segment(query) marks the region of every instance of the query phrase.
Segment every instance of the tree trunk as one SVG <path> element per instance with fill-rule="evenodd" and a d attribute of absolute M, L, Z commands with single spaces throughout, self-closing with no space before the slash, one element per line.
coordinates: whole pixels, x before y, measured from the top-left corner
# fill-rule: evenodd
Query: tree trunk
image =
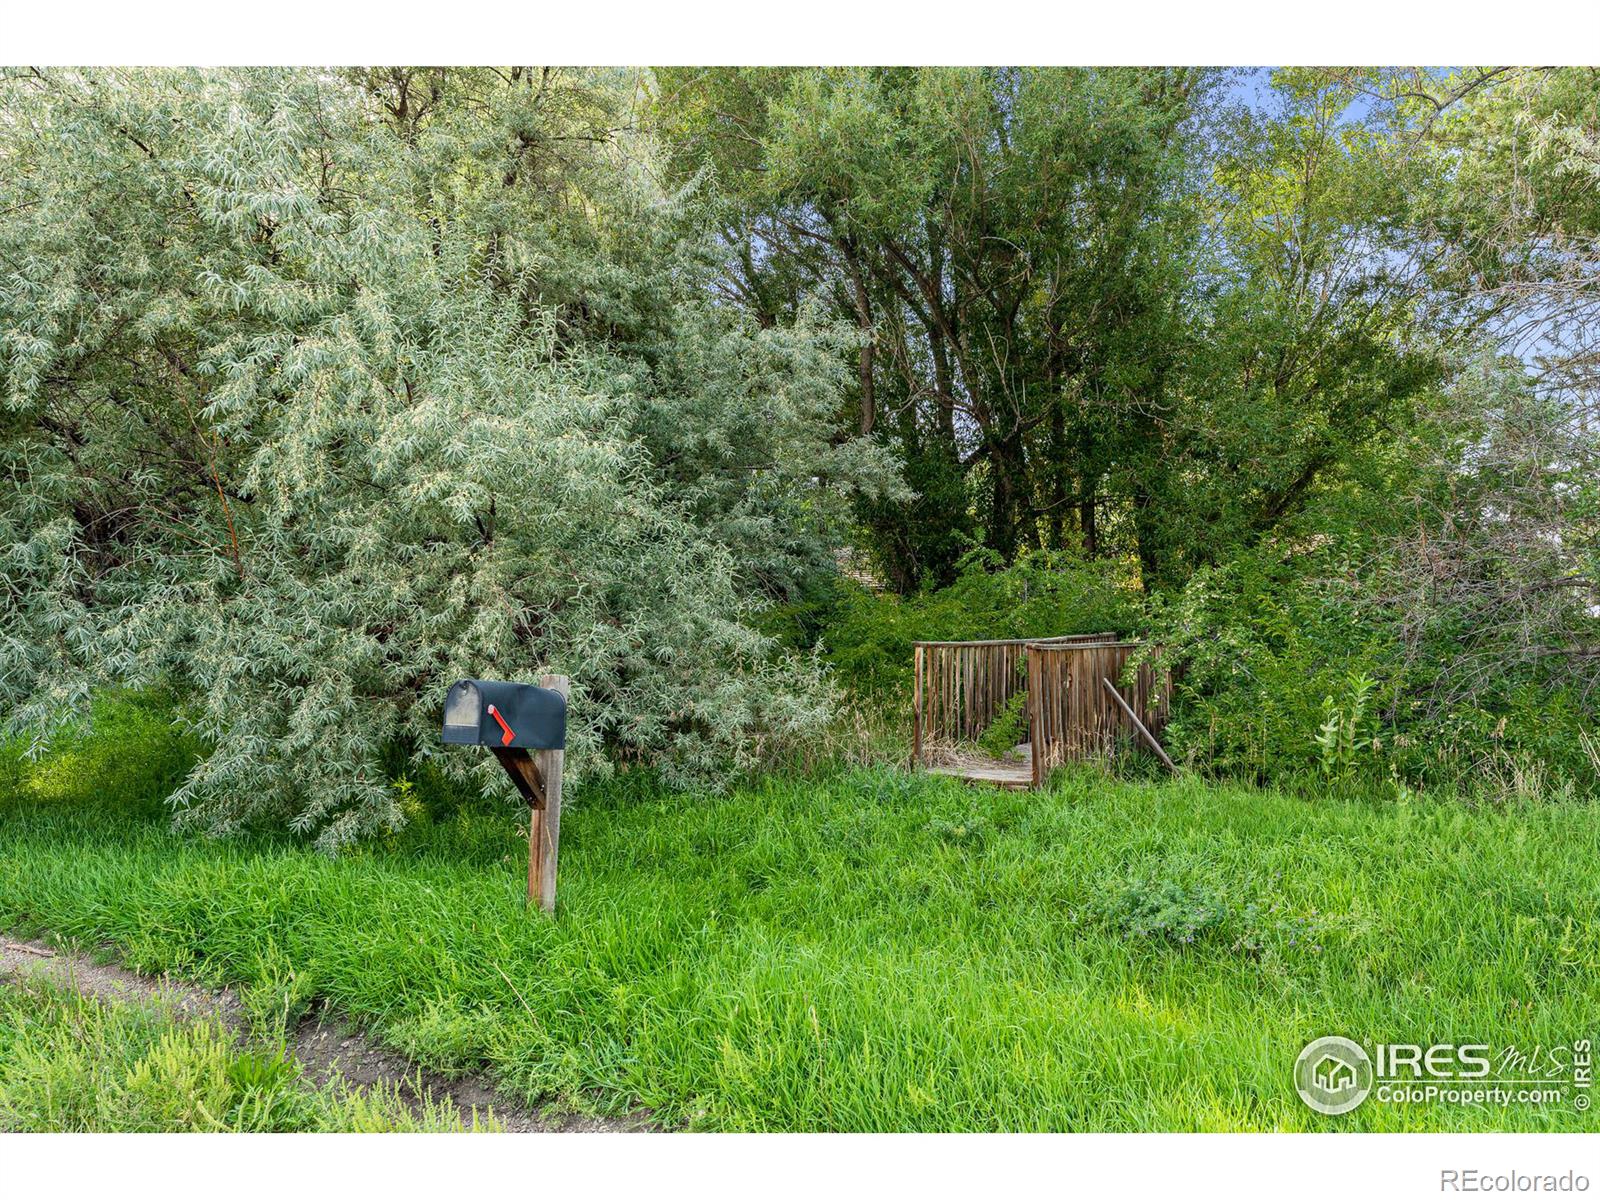
<path fill-rule="evenodd" d="M 865 339 L 859 353 L 860 405 L 859 431 L 862 436 L 870 435 L 873 431 L 876 416 L 873 372 L 874 368 L 874 324 L 871 304 L 853 239 L 846 239 L 842 245 L 852 285 L 854 306 L 859 327 Z"/>
<path fill-rule="evenodd" d="M 1155 505 L 1150 494 L 1141 490 L 1133 497 L 1135 532 L 1140 563 L 1142 587 L 1147 596 L 1165 584 L 1168 566 L 1160 541 L 1159 521 Z"/>
<path fill-rule="evenodd" d="M 1083 485 L 1084 489 L 1079 501 L 1079 522 L 1084 554 L 1088 557 L 1095 557 L 1099 551 L 1097 520 L 1097 498 L 1095 494 L 1096 481 L 1086 478 Z"/>
<path fill-rule="evenodd" d="M 991 492 L 990 517 L 986 534 L 986 544 L 1008 562 L 1015 556 L 1019 531 L 1019 497 L 1026 493 L 1026 467 L 1020 435 L 1013 433 L 1004 437 L 991 440 L 989 444 L 989 461 Z"/>
<path fill-rule="evenodd" d="M 1068 501 L 1067 490 L 1068 471 L 1065 459 L 1065 422 L 1060 399 L 1056 396 L 1052 407 L 1049 444 L 1050 450 L 1048 506 L 1049 514 L 1047 522 L 1047 549 L 1060 549 L 1063 543 L 1064 523 L 1064 511 Z"/>

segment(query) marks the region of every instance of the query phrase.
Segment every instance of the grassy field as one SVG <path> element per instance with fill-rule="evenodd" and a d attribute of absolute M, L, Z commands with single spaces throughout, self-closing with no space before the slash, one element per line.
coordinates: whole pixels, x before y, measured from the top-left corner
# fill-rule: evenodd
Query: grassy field
<path fill-rule="evenodd" d="M 561 913 L 551 922 L 520 907 L 524 854 L 511 809 L 472 808 L 333 861 L 280 838 L 209 842 L 173 835 L 151 799 L 172 764 L 160 754 L 90 750 L 0 779 L 0 927 L 115 948 L 129 966 L 237 985 L 261 1020 L 290 1020 L 319 994 L 424 1064 L 448 1070 L 484 1064 L 513 1093 L 605 1111 L 647 1104 L 664 1126 L 727 1130 L 1582 1129 L 1596 1122 L 1572 1108 L 1367 1104 L 1337 1119 L 1305 1109 L 1292 1087 L 1291 1066 L 1306 1041 L 1329 1032 L 1384 1042 L 1471 1041 L 1545 1047 L 1600 1033 L 1600 812 L 1580 804 L 1479 812 L 1441 801 L 1311 800 L 1187 781 L 1137 785 L 1076 773 L 1039 795 L 992 792 L 886 770 L 771 782 L 718 798 L 674 796 L 638 782 L 580 794 L 563 822 Z"/>
<path fill-rule="evenodd" d="M 460 1129 L 453 1112 L 443 1108 L 416 1114 L 395 1095 L 375 1090 L 364 1094 L 338 1085 L 312 1086 L 284 1054 L 241 1047 L 217 1019 L 179 1020 L 159 1006 L 108 1002 L 38 983 L 0 987 L 0 1132 L 416 1132 Z"/>

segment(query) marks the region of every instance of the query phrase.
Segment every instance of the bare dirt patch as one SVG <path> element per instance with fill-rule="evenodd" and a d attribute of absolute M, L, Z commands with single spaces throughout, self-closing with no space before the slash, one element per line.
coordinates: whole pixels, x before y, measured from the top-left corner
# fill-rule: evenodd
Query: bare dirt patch
<path fill-rule="evenodd" d="M 551 1111 L 536 1112 L 506 1097 L 480 1076 L 470 1075 L 452 1078 L 420 1066 L 377 1043 L 324 1008 L 304 1017 L 287 1039 L 289 1051 L 302 1066 L 308 1079 L 319 1086 L 339 1077 L 356 1090 L 393 1087 L 407 1104 L 420 1110 L 425 1097 L 453 1106 L 464 1125 L 471 1126 L 473 1114 L 491 1115 L 510 1132 L 642 1132 L 651 1130 L 648 1112 L 620 1120 Z M 210 990 L 168 976 L 152 977 L 33 941 L 0 939 L 0 986 L 12 979 L 46 979 L 111 1002 L 158 1005 L 185 1020 L 216 1018 L 242 1040 L 248 1037 L 244 1008 L 230 989 Z"/>

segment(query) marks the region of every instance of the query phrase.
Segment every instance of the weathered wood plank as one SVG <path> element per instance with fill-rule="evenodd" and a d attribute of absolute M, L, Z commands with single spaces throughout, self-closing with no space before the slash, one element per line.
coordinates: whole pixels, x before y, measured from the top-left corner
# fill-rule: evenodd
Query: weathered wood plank
<path fill-rule="evenodd" d="M 912 646 L 948 648 L 1011 646 L 1021 647 L 1037 644 L 1043 645 L 1111 641 L 1115 639 L 1114 631 L 1093 634 L 1065 635 L 1043 638 L 993 639 L 969 641 L 915 641 Z"/>
<path fill-rule="evenodd" d="M 1147 744 L 1171 772 L 1176 774 L 1178 769 L 1150 731 L 1123 697 L 1109 678 L 1104 678 L 1102 682 L 1105 688 L 1136 728 Z"/>
<path fill-rule="evenodd" d="M 918 644 L 914 651 L 914 677 L 913 700 L 914 716 L 913 739 L 913 763 L 922 764 L 923 726 L 923 684 L 925 648 Z"/>
<path fill-rule="evenodd" d="M 543 807 L 545 795 L 543 778 L 539 768 L 527 749 L 490 746 L 492 752 L 530 808 L 535 810 Z"/>
<path fill-rule="evenodd" d="M 1031 763 L 1001 763 L 997 761 L 992 764 L 939 765 L 928 768 L 929 773 L 957 778 L 970 783 L 986 784 L 1020 790 L 1025 790 L 1033 786 L 1033 771 Z"/>
<path fill-rule="evenodd" d="M 543 779 L 544 805 L 530 811 L 529 847 L 528 904 L 538 903 L 547 914 L 555 912 L 564 750 L 541 750 L 538 755 L 538 770 Z M 565 699 L 569 694 L 569 681 L 566 676 L 547 675 L 541 677 L 539 686 L 558 691 Z"/>

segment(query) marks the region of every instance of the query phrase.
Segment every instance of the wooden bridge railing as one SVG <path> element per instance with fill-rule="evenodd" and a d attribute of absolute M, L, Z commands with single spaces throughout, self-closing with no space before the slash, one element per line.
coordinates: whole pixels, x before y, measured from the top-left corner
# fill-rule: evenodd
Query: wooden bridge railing
<path fill-rule="evenodd" d="M 917 642 L 914 649 L 913 728 L 913 762 L 923 763 L 925 746 L 936 743 L 974 740 L 987 730 L 1017 692 L 1029 692 L 1029 647 L 1057 648 L 1113 641 L 1114 632 L 1036 639 L 1004 639 L 958 642 Z M 1026 712 L 1031 725 L 1034 708 L 1030 694 Z"/>
<path fill-rule="evenodd" d="M 1165 724 L 1170 698 L 1170 673 L 1151 662 L 1141 664 L 1134 679 L 1124 686 L 1123 673 L 1131 658 L 1143 648 L 1142 642 L 1104 642 L 1072 645 L 1032 642 L 1026 646 L 1033 781 L 1037 787 L 1053 767 L 1064 761 L 1109 751 L 1119 737 L 1137 737 L 1134 721 L 1105 686 L 1107 679 L 1153 736 Z"/>

